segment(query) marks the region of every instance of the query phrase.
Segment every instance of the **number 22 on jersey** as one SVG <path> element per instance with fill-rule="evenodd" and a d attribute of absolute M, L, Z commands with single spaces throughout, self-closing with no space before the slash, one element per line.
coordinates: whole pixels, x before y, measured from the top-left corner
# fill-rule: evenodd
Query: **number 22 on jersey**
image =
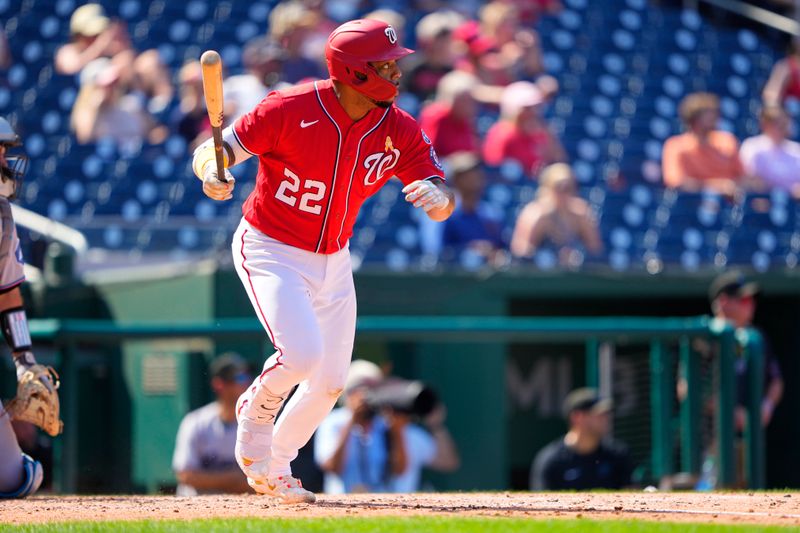
<path fill-rule="evenodd" d="M 298 193 L 301 199 L 297 208 L 302 211 L 316 215 L 320 214 L 322 210 L 322 206 L 319 202 L 325 195 L 326 191 L 326 187 L 325 183 L 310 179 L 302 180 L 302 194 L 299 194 L 301 190 L 301 178 L 286 167 L 284 173 L 285 178 L 280 184 L 275 194 L 275 198 L 293 207 L 297 205 Z"/>

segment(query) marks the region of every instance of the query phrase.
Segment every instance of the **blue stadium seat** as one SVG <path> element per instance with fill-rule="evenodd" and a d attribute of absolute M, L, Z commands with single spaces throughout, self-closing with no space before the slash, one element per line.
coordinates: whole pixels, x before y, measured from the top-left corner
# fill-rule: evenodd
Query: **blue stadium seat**
<path fill-rule="evenodd" d="M 660 162 L 663 139 L 681 131 L 676 105 L 688 92 L 704 88 L 720 93 L 724 125 L 741 138 L 756 132 L 760 89 L 775 58 L 783 54 L 771 35 L 716 25 L 693 12 L 669 5 L 655 6 L 645 0 L 564 0 L 564 8 L 557 17 L 543 17 L 539 23 L 546 68 L 558 78 L 561 91 L 546 113 L 569 154 L 583 193 L 598 210 L 607 254 L 575 260 L 576 268 L 609 267 L 622 271 L 645 268 L 650 273 L 666 268 L 700 269 L 719 265 L 720 258 L 762 269 L 796 264 L 800 251 L 797 204 L 768 196 L 747 198 L 769 204 L 765 211 L 745 203 L 733 205 L 698 195 L 680 195 L 660 189 Z M 52 57 L 57 46 L 68 38 L 69 19 L 77 1 L 0 2 L 0 11 L 16 61 L 0 85 L 0 112 L 18 126 L 34 159 L 22 201 L 38 210 L 85 226 L 93 246 L 130 247 L 142 254 L 154 250 L 188 253 L 223 246 L 240 215 L 240 202 L 253 185 L 255 162 L 237 167 L 236 205 L 220 205 L 206 199 L 192 175 L 185 141 L 173 133 L 164 144 L 117 147 L 105 142 L 80 146 L 69 133 L 69 113 L 78 90 L 75 78 L 53 74 Z M 213 41 L 229 72 L 240 72 L 242 43 L 264 32 L 274 0 L 246 2 L 191 0 L 184 2 L 125 0 L 105 5 L 109 15 L 126 21 L 137 49 L 156 48 L 175 73 L 185 59 L 196 59 Z M 394 181 L 366 204 L 358 220 L 351 248 L 364 265 L 388 265 L 393 269 L 422 268 L 436 263 L 420 255 L 416 220 L 398 192 L 401 184 Z M 536 185 L 517 164 L 487 169 L 486 205 L 503 213 L 506 234 L 511 231 L 519 209 L 535 195 Z M 559 268 L 552 252 L 544 249 L 533 263 L 535 268 Z M 185 219 L 213 223 L 219 231 L 193 230 L 179 230 Z M 498 118 L 495 109 L 481 108 L 479 128 L 482 133 Z M 463 268 L 482 268 L 477 258 L 459 253 L 454 260 Z M 129 228 L 124 216 L 139 226 L 180 221 L 174 229 Z M 405 95 L 399 105 L 415 114 L 419 105 Z"/>

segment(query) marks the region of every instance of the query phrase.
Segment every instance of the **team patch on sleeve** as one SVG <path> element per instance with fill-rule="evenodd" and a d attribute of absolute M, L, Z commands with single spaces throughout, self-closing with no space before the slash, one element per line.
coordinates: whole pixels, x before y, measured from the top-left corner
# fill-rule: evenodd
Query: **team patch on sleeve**
<path fill-rule="evenodd" d="M 436 152 L 433 146 L 430 146 L 430 157 L 431 161 L 438 170 L 442 171 L 443 169 Z"/>
<path fill-rule="evenodd" d="M 427 135 L 421 127 L 420 129 L 421 135 L 424 141 L 429 145 L 433 144 Z"/>

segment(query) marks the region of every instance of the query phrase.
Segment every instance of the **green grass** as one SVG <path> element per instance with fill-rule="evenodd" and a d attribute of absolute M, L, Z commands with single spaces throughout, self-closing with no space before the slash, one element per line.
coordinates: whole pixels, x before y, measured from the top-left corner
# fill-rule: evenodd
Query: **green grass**
<path fill-rule="evenodd" d="M 0 525 L 0 532 L 13 531 L 44 533 L 59 532 L 79 533 L 100 531 L 107 532 L 127 532 L 162 533 L 191 531 L 201 533 L 237 533 L 241 532 L 280 533 L 308 532 L 315 533 L 354 533 L 371 532 L 388 533 L 403 532 L 426 533 L 452 532 L 465 533 L 509 533 L 533 531 L 543 531 L 555 533 L 709 533 L 724 532 L 759 533 L 776 532 L 785 533 L 789 529 L 775 526 L 693 524 L 638 521 L 596 521 L 584 519 L 574 519 L 539 521 L 532 519 L 423 517 L 405 518 L 384 518 L 277 519 L 219 519 L 180 521 L 87 522 L 77 522 L 58 524 L 19 526 L 13 527 Z"/>

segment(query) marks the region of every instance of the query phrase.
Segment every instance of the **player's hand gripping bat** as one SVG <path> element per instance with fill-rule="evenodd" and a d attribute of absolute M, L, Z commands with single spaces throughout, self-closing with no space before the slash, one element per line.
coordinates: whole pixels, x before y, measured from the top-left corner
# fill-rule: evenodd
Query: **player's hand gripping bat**
<path fill-rule="evenodd" d="M 200 59 L 202 70 L 202 75 L 205 101 L 211 126 L 217 169 L 217 176 L 220 181 L 227 182 L 225 175 L 222 134 L 223 114 L 223 107 L 222 62 L 219 53 L 213 50 L 207 50 L 202 55 Z"/>

